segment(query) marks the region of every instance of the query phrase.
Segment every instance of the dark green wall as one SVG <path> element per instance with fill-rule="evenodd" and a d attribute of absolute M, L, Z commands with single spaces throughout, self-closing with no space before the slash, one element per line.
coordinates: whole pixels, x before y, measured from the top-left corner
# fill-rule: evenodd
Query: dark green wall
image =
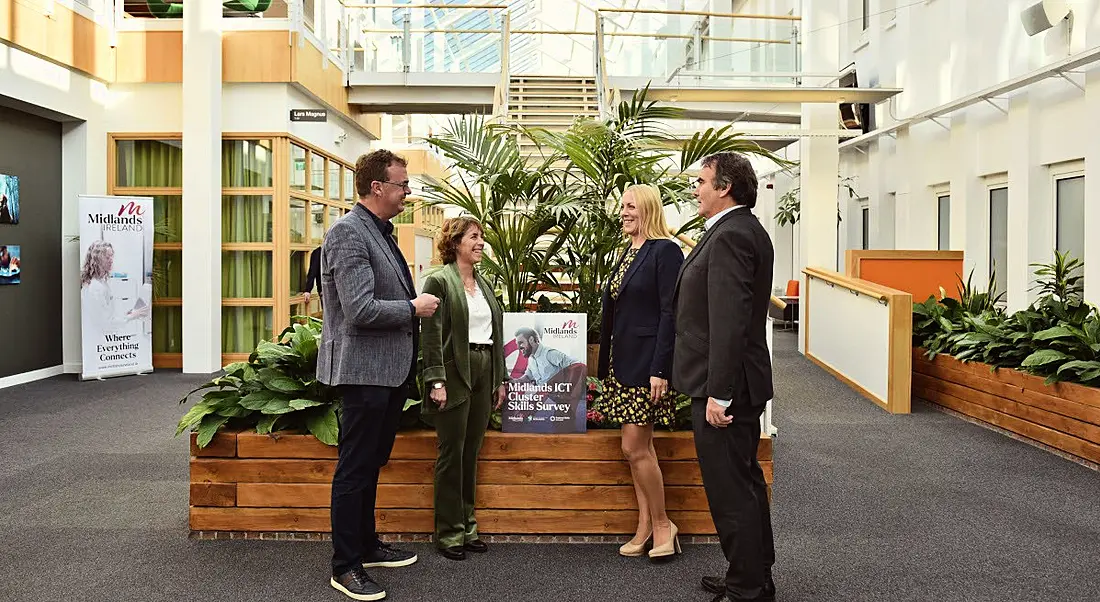
<path fill-rule="evenodd" d="M 62 337 L 61 221 L 62 199 L 61 185 L 62 165 L 61 124 L 0 105 L 0 173 L 19 176 L 20 182 L 20 222 L 16 225 L 0 225 L 0 245 L 21 245 L 21 283 L 17 285 L 0 285 L 0 378 L 63 364 Z"/>

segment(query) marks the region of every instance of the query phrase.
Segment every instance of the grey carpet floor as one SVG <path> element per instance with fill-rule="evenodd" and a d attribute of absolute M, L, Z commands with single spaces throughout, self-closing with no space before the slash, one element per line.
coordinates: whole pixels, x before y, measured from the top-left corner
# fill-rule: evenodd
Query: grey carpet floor
<path fill-rule="evenodd" d="M 910 416 L 890 416 L 798 355 L 793 334 L 777 332 L 775 422 L 780 431 L 775 450 L 774 520 L 778 561 L 774 573 L 781 602 L 860 601 L 921 601 L 1096 600 L 1100 591 L 1100 473 L 917 403 Z M 194 541 L 187 539 L 187 440 L 171 436 L 181 410 L 175 401 L 203 378 L 166 372 L 148 376 L 82 383 L 66 376 L 0 391 L 0 601 L 146 601 L 155 600 L 256 601 L 345 599 L 327 586 L 329 544 L 308 542 Z M 444 560 L 421 544 L 417 566 L 376 572 L 393 600 L 580 601 L 602 600 L 710 601 L 697 584 L 699 575 L 722 571 L 721 551 L 714 545 L 687 546 L 676 562 L 660 566 L 618 557 L 614 546 L 508 544 L 461 564 Z"/>

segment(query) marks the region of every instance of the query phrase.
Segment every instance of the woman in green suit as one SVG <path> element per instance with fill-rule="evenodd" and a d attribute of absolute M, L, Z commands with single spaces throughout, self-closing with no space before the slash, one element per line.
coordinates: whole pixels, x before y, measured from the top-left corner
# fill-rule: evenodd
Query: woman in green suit
<path fill-rule="evenodd" d="M 438 451 L 434 478 L 435 542 L 442 555 L 453 560 L 464 560 L 467 552 L 486 553 L 487 545 L 479 539 L 475 514 L 475 497 L 477 460 L 492 409 L 500 406 L 506 393 L 503 348 L 502 310 L 489 284 L 475 269 L 481 259 L 484 245 L 482 227 L 478 221 L 467 216 L 445 220 L 436 243 L 444 265 L 426 276 L 422 291 L 439 297 L 440 305 L 433 317 L 422 319 L 423 382 L 430 394 L 421 412 L 437 427 Z"/>

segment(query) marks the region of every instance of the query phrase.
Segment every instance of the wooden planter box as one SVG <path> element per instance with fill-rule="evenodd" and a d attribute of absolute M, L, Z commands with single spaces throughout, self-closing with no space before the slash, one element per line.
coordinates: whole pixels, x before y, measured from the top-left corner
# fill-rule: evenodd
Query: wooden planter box
<path fill-rule="evenodd" d="M 950 356 L 940 355 L 930 361 L 926 358 L 924 349 L 914 348 L 913 353 L 913 395 L 1081 458 L 1100 463 L 1100 389 L 1070 383 L 1058 383 L 1048 386 L 1042 378 L 1011 369 L 990 370 L 990 366 L 977 362 L 963 363 Z"/>
<path fill-rule="evenodd" d="M 487 534 L 632 534 L 636 526 L 636 507 L 629 466 L 622 458 L 619 430 L 599 430 L 577 435 L 525 435 L 488 431 L 480 457 L 477 502 L 480 531 Z M 190 530 L 195 531 L 272 532 L 330 532 L 330 487 L 338 451 L 307 435 L 259 435 L 253 432 L 222 432 L 205 449 L 196 448 L 192 434 L 190 469 Z M 399 434 L 389 463 L 381 472 L 376 506 L 379 533 L 429 534 L 433 527 L 432 480 L 436 449 L 434 431 L 412 431 Z M 711 535 L 716 532 L 710 517 L 691 432 L 658 432 L 654 441 L 665 479 L 668 514 L 684 534 Z M 763 436 L 757 451 L 770 489 L 772 481 L 772 440 Z"/>

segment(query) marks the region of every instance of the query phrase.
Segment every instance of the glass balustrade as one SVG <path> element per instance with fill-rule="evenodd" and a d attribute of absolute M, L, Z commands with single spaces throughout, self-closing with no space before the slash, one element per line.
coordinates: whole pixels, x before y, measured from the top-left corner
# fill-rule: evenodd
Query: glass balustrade
<path fill-rule="evenodd" d="M 790 85 L 797 70 L 797 20 L 783 17 L 773 18 L 732 17 L 715 14 L 680 14 L 642 13 L 631 19 L 622 18 L 628 13 L 606 13 L 603 30 L 605 64 L 607 77 L 630 77 L 651 79 L 655 85 L 670 84 L 684 86 L 720 87 L 754 85 Z"/>

